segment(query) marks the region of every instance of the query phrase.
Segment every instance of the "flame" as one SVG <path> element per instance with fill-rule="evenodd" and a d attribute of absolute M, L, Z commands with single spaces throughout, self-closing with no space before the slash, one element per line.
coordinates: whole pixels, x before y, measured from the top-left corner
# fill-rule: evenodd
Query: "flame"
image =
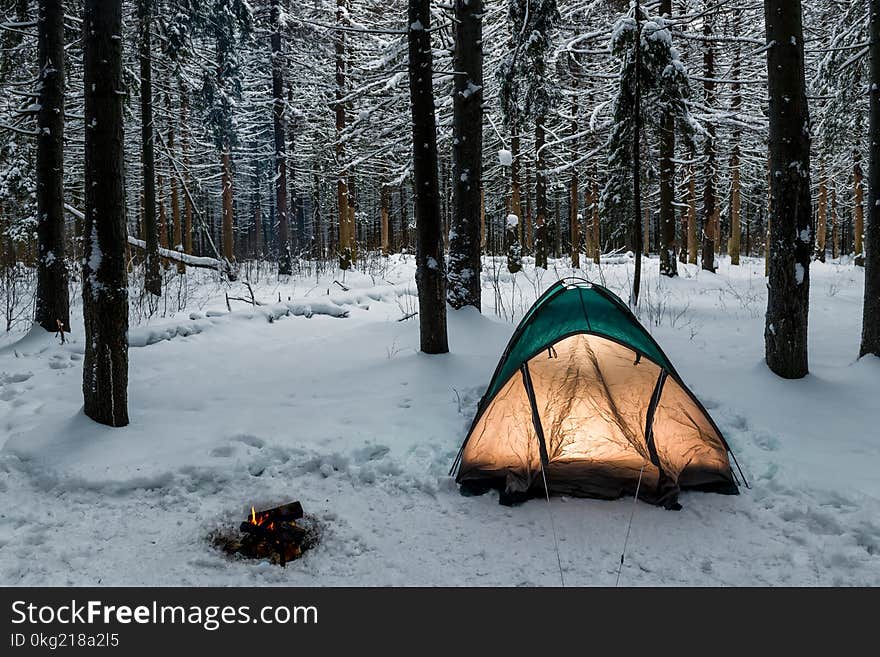
<path fill-rule="evenodd" d="M 256 513 L 255 509 L 252 505 L 250 516 L 248 520 L 250 523 L 257 526 L 261 526 L 265 525 L 267 529 L 271 531 L 275 529 L 275 522 L 267 522 L 267 515 L 262 513 L 258 516 Z"/>

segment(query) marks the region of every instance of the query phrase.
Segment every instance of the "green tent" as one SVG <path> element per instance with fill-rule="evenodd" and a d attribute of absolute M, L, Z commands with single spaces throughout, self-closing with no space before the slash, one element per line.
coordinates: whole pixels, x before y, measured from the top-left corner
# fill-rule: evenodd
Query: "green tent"
<path fill-rule="evenodd" d="M 565 279 L 554 284 L 536 301 L 517 327 L 497 367 L 452 469 L 464 492 L 480 492 L 492 487 L 502 489 L 502 502 L 516 502 L 536 494 L 553 493 L 610 499 L 637 492 L 643 500 L 675 508 L 679 490 L 689 488 L 736 494 L 738 483 L 728 460 L 729 447 L 714 421 L 687 387 L 659 346 L 619 298 L 603 287 L 581 279 Z"/>

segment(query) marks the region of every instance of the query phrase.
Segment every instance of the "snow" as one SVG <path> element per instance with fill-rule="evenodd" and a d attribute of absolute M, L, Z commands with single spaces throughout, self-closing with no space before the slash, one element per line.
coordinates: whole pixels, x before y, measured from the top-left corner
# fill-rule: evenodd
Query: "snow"
<path fill-rule="evenodd" d="M 503 257 L 484 260 L 482 311 L 449 311 L 450 354 L 431 357 L 418 352 L 419 318 L 397 321 L 417 309 L 413 256 L 393 256 L 366 271 L 251 281 L 260 307 L 236 301 L 228 312 L 224 295 L 249 298 L 243 283 L 227 284 L 212 270 L 190 270 L 186 308 L 147 320 L 132 311 L 128 428 L 112 429 L 95 424 L 82 415 L 82 315 L 78 297 L 72 309 L 73 332 L 66 344 L 39 329 L 0 338 L 0 576 L 0 583 L 19 585 L 367 585 L 559 585 L 559 576 L 547 503 L 538 499 L 510 509 L 497 504 L 497 494 L 463 498 L 446 475 L 514 325 L 541 291 L 565 274 L 603 282 L 626 299 L 634 262 L 626 258 L 573 270 L 562 259 L 537 272 L 528 256 L 519 275 L 508 274 Z M 722 258 L 716 275 L 679 263 L 679 279 L 660 278 L 656 258 L 644 259 L 640 317 L 724 432 L 752 486 L 737 497 L 685 492 L 682 512 L 671 512 L 627 499 L 612 501 L 554 498 L 550 501 L 567 585 L 613 585 L 629 515 L 635 509 L 621 585 L 880 585 L 880 480 L 876 475 L 880 446 L 876 438 L 878 358 L 857 359 L 864 271 L 845 262 L 811 264 L 810 376 L 794 382 L 777 378 L 763 364 L 763 331 L 766 290 L 762 259 L 744 258 L 741 268 Z M 229 560 L 208 546 L 205 537 L 214 527 L 238 523 L 249 508 L 298 499 L 327 526 L 324 541 L 316 550 L 283 569 L 264 563 Z M 344 312 L 346 317 L 283 311 L 305 305 Z"/>
<path fill-rule="evenodd" d="M 511 229 L 519 225 L 519 219 L 517 215 L 513 214 L 508 214 L 506 218 L 506 222 L 507 228 Z"/>
<path fill-rule="evenodd" d="M 501 166 L 512 166 L 513 160 L 513 156 L 511 151 L 506 149 L 500 149 L 498 153 L 499 162 Z"/>

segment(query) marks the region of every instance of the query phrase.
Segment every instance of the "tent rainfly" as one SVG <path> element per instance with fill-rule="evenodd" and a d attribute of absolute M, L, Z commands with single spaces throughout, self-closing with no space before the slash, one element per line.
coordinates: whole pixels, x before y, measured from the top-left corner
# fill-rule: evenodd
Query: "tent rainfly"
<path fill-rule="evenodd" d="M 493 488 L 501 489 L 501 502 L 507 504 L 550 493 L 611 499 L 637 492 L 642 500 L 677 510 L 680 489 L 697 489 L 737 495 L 739 486 L 728 459 L 729 447 L 712 418 L 688 388 L 656 342 L 619 298 L 604 287 L 579 279 L 563 279 L 548 289 L 524 316 L 504 352 L 452 468 L 464 494 L 479 494 Z"/>

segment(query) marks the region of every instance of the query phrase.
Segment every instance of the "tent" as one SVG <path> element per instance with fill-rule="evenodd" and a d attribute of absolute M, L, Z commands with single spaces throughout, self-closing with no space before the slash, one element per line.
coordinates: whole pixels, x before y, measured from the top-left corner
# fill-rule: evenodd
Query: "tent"
<path fill-rule="evenodd" d="M 736 494 L 739 486 L 728 459 L 729 447 L 714 421 L 683 381 L 659 346 L 619 298 L 602 286 L 580 279 L 564 279 L 551 286 L 534 304 L 517 327 L 478 406 L 477 413 L 452 468 L 465 495 L 499 488 L 502 503 L 514 503 L 535 495 L 555 494 L 610 499 L 637 493 L 640 499 L 675 509 L 680 489 L 697 489 Z"/>

